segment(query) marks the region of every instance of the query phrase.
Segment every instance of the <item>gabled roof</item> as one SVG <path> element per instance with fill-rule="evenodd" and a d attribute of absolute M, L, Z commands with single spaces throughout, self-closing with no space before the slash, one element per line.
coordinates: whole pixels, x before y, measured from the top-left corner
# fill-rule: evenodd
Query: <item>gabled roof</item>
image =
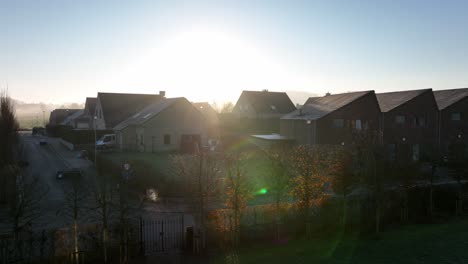
<path fill-rule="evenodd" d="M 106 127 L 113 127 L 125 120 L 136 113 L 140 111 L 147 106 L 161 100 L 162 97 L 160 95 L 150 94 L 134 94 L 112 93 L 98 93 L 98 97 L 103 111 L 104 119 L 106 123 Z"/>
<path fill-rule="evenodd" d="M 168 108 L 178 102 L 182 102 L 184 101 L 190 104 L 190 102 L 185 98 L 181 97 L 179 98 L 169 98 L 158 101 L 147 106 L 143 109 L 114 127 L 115 130 L 121 130 L 129 126 L 136 125 L 140 125 L 144 123 L 160 113 L 164 110 Z"/>
<path fill-rule="evenodd" d="M 94 116 L 95 112 L 96 102 L 97 102 L 97 98 L 93 97 L 87 97 L 86 99 L 85 106 L 85 110 L 84 108 L 85 113 L 90 115 L 93 116 Z"/>
<path fill-rule="evenodd" d="M 297 109 L 290 99 L 288 95 L 284 92 L 255 91 L 243 91 L 240 97 L 244 97 L 252 106 L 257 113 L 262 114 L 284 114 L 289 113 Z"/>
<path fill-rule="evenodd" d="M 468 88 L 457 88 L 459 89 L 455 89 L 441 90 L 433 91 L 439 110 L 442 110 L 452 105 L 457 102 L 466 97 L 468 97 Z"/>
<path fill-rule="evenodd" d="M 52 125 L 57 125 L 63 122 L 64 119 L 65 121 L 65 118 L 83 109 L 56 109 L 52 111 L 49 118 L 49 123 Z"/>
<path fill-rule="evenodd" d="M 84 114 L 84 110 L 79 110 L 74 113 L 66 117 L 61 123 L 61 125 L 69 125 L 75 120 L 80 117 Z"/>
<path fill-rule="evenodd" d="M 375 92 L 373 91 L 360 91 L 358 92 L 354 92 L 338 94 L 328 95 L 321 97 L 313 97 L 309 98 L 301 109 L 297 110 L 286 115 L 280 119 L 297 119 L 316 120 L 321 118 L 341 108 L 366 95 Z"/>
<path fill-rule="evenodd" d="M 420 95 L 426 92 L 431 91 L 433 90 L 431 89 L 421 89 L 417 90 L 414 90 L 402 91 L 383 93 L 376 94 L 379 105 L 382 112 L 388 112 L 411 100 Z"/>
<path fill-rule="evenodd" d="M 218 114 L 209 103 L 205 102 L 196 102 L 191 104 L 195 105 L 193 106 L 196 108 L 202 113 L 207 120 L 207 121 L 214 122 L 218 122 L 219 118 L 218 119 Z"/>

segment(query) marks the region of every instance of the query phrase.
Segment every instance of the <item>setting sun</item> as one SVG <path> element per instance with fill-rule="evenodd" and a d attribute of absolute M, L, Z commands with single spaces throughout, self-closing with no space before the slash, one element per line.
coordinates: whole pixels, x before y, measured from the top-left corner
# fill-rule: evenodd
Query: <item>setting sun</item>
<path fill-rule="evenodd" d="M 294 77 L 279 63 L 273 60 L 268 51 L 259 49 L 251 42 L 236 35 L 216 30 L 197 29 L 169 36 L 166 41 L 153 48 L 138 60 L 134 61 L 123 75 L 124 83 L 135 84 L 146 87 L 157 87 L 154 89 L 165 89 L 170 90 L 172 96 L 184 95 L 193 100 L 206 100 L 206 98 L 216 98 L 220 101 L 232 100 L 238 96 L 240 89 L 272 89 L 294 85 L 290 80 L 302 81 L 301 78 Z"/>

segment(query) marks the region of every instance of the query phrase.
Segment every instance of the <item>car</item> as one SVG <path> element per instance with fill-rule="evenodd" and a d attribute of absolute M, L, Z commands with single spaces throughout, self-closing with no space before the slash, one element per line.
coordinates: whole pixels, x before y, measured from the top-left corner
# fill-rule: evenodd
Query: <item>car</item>
<path fill-rule="evenodd" d="M 96 148 L 99 149 L 110 149 L 114 147 L 116 143 L 116 138 L 115 134 L 107 134 L 103 136 L 98 140 L 96 142 Z"/>
<path fill-rule="evenodd" d="M 46 140 L 42 139 L 39 141 L 39 145 L 47 145 L 48 143 Z"/>
<path fill-rule="evenodd" d="M 83 173 L 82 172 L 80 169 L 76 168 L 70 168 L 72 169 L 58 170 L 56 173 L 56 178 L 58 179 L 73 178 L 77 178 L 81 177 Z"/>

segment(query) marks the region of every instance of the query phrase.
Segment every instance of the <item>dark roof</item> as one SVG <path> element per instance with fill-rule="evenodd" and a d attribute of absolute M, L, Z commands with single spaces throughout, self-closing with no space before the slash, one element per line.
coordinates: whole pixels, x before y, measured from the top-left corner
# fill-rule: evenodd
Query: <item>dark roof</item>
<path fill-rule="evenodd" d="M 52 111 L 49 118 L 49 124 L 54 125 L 58 125 L 62 122 L 69 116 L 83 109 L 56 109 Z"/>
<path fill-rule="evenodd" d="M 387 112 L 392 110 L 422 94 L 429 91 L 432 91 L 432 89 L 420 89 L 418 90 L 414 90 L 402 91 L 383 93 L 376 94 L 379 105 L 382 112 Z"/>
<path fill-rule="evenodd" d="M 439 109 L 442 110 L 466 97 L 468 97 L 468 88 L 457 88 L 459 89 L 438 90 L 433 92 Z"/>
<path fill-rule="evenodd" d="M 180 98 L 169 98 L 160 100 L 151 104 L 147 106 L 143 109 L 114 127 L 115 130 L 121 130 L 129 126 L 134 125 L 140 125 L 144 123 L 160 113 L 164 110 L 175 104 L 175 103 L 184 101 L 190 104 L 187 99 L 182 97 Z"/>
<path fill-rule="evenodd" d="M 243 95 L 252 106 L 257 113 L 264 114 L 284 114 L 289 113 L 297 109 L 290 99 L 288 95 L 284 92 L 255 91 L 242 91 L 241 98 Z"/>
<path fill-rule="evenodd" d="M 286 115 L 281 118 L 283 119 L 299 119 L 316 120 L 321 118 L 328 114 L 337 110 L 366 95 L 370 93 L 374 93 L 374 91 L 361 91 L 357 92 L 354 92 L 338 94 L 328 95 L 321 97 L 310 97 L 306 102 L 302 108 Z"/>
<path fill-rule="evenodd" d="M 86 99 L 85 106 L 85 110 L 84 108 L 85 113 L 90 114 L 88 115 L 94 116 L 95 112 L 96 102 L 97 102 L 97 98 L 93 97 L 87 97 Z"/>
<path fill-rule="evenodd" d="M 150 94 L 134 94 L 112 93 L 98 93 L 98 97 L 101 105 L 104 117 L 106 123 L 106 127 L 112 128 L 136 113 L 140 111 L 147 106 L 158 101 L 162 98 L 160 95 Z"/>

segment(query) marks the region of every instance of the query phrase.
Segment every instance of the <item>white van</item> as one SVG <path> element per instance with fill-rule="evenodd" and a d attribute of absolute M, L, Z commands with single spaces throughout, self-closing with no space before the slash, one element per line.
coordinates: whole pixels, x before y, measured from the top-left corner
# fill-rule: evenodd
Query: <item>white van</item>
<path fill-rule="evenodd" d="M 106 149 L 115 147 L 116 142 L 116 138 L 115 134 L 107 134 L 103 136 L 96 142 L 96 147 L 99 149 Z"/>

